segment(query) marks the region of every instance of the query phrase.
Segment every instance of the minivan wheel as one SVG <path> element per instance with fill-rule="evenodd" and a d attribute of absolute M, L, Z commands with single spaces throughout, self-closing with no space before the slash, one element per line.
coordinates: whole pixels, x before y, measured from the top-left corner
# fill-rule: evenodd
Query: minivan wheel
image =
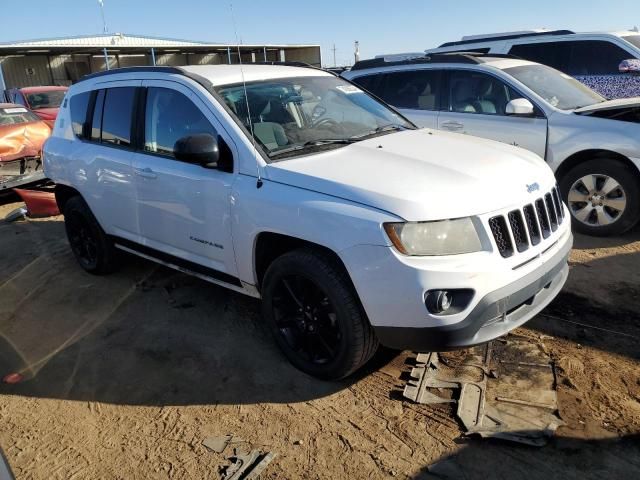
<path fill-rule="evenodd" d="M 595 159 L 580 164 L 569 171 L 560 181 L 560 188 L 573 220 L 573 226 L 576 231 L 589 235 L 600 236 L 619 235 L 633 227 L 640 217 L 640 190 L 637 173 L 631 168 L 620 161 L 609 159 Z"/>
<path fill-rule="evenodd" d="M 309 249 L 299 249 L 285 254 L 273 261 L 266 272 L 262 285 L 263 315 L 280 348 L 293 365 L 308 374 L 325 380 L 336 380 L 348 376 L 367 362 L 377 350 L 378 342 L 344 269 L 328 255 Z"/>
<path fill-rule="evenodd" d="M 101 228 L 85 201 L 79 196 L 74 196 L 65 203 L 63 211 L 67 236 L 72 250 L 79 264 L 88 272 L 94 274 L 104 274 L 112 272 L 116 267 L 116 253 L 112 242 Z"/>

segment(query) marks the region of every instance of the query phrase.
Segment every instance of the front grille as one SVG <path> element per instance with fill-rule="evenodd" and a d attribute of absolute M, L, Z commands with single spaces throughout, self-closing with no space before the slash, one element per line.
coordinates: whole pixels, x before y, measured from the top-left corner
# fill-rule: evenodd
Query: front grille
<path fill-rule="evenodd" d="M 489 219 L 489 226 L 499 252 L 503 258 L 512 257 L 516 252 L 521 253 L 549 238 L 564 220 L 564 214 L 560 195 L 557 186 L 530 204 L 525 205 L 520 209 L 513 210 L 504 215 L 499 215 Z"/>

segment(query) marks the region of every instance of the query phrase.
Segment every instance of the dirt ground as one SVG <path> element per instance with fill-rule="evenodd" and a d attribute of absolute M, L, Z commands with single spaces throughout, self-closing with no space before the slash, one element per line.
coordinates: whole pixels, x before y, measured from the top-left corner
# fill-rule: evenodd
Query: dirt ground
<path fill-rule="evenodd" d="M 26 379 L 18 384 L 0 383 L 0 444 L 18 479 L 91 479 L 218 478 L 231 450 L 219 455 L 201 445 L 208 436 L 232 433 L 239 445 L 278 453 L 261 478 L 285 479 L 346 478 L 435 478 L 426 468 L 437 461 L 454 462 L 458 478 L 477 479 L 525 478 L 530 479 L 640 479 L 640 229 L 617 239 L 576 238 L 570 278 L 563 292 L 544 313 L 516 332 L 540 343 L 557 364 L 559 415 L 565 423 L 546 447 L 538 448 L 464 437 L 451 407 L 427 407 L 403 400 L 401 394 L 414 354 L 381 351 L 364 373 L 338 383 L 319 382 L 297 371 L 281 356 L 262 323 L 257 301 L 136 258 L 128 258 L 122 271 L 104 278 L 87 275 L 76 265 L 66 242 L 62 217 L 0 224 L 0 377 L 22 372 Z M 0 219 L 19 204 L 0 205 Z"/>

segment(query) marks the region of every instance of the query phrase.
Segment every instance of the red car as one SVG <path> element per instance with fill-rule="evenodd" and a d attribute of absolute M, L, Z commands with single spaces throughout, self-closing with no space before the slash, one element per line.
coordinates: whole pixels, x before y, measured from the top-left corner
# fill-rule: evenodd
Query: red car
<path fill-rule="evenodd" d="M 0 103 L 0 193 L 4 190 L 22 185 L 31 184 L 44 179 L 42 168 L 42 148 L 45 141 L 51 134 L 51 129 L 43 120 L 21 105 L 16 104 Z"/>
<path fill-rule="evenodd" d="M 59 86 L 40 86 L 38 87 L 26 87 L 18 89 L 12 89 L 8 90 L 7 94 L 9 102 L 21 105 L 31 110 L 43 120 L 52 128 L 55 122 L 58 112 L 60 106 L 68 89 L 67 87 Z"/>

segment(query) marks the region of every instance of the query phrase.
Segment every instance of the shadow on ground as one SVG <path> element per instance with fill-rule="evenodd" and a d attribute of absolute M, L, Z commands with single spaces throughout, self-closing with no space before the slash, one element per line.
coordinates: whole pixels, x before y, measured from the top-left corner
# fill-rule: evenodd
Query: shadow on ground
<path fill-rule="evenodd" d="M 444 479 L 449 480 L 495 480 L 509 479 L 546 480 L 574 478 L 599 480 L 604 479 L 634 479 L 640 477 L 640 435 L 631 435 L 622 438 L 587 441 L 573 438 L 554 438 L 547 447 L 539 448 L 516 445 L 496 440 L 470 439 L 462 449 L 453 455 L 444 457 L 414 476 L 414 480 Z M 568 472 L 573 472 L 576 476 L 568 476 Z"/>
<path fill-rule="evenodd" d="M 0 262 L 4 267 L 0 275 L 0 377 L 16 371 L 24 375 L 24 382 L 11 385 L 0 383 L 1 394 L 140 405 L 240 404 L 263 402 L 294 403 L 325 396 L 347 387 L 388 361 L 395 353 L 383 352 L 363 372 L 342 382 L 321 382 L 296 370 L 282 356 L 262 322 L 259 301 L 132 256 L 123 257 L 123 268 L 118 273 L 103 277 L 89 276 L 78 267 L 69 250 L 61 221 L 0 224 Z"/>

